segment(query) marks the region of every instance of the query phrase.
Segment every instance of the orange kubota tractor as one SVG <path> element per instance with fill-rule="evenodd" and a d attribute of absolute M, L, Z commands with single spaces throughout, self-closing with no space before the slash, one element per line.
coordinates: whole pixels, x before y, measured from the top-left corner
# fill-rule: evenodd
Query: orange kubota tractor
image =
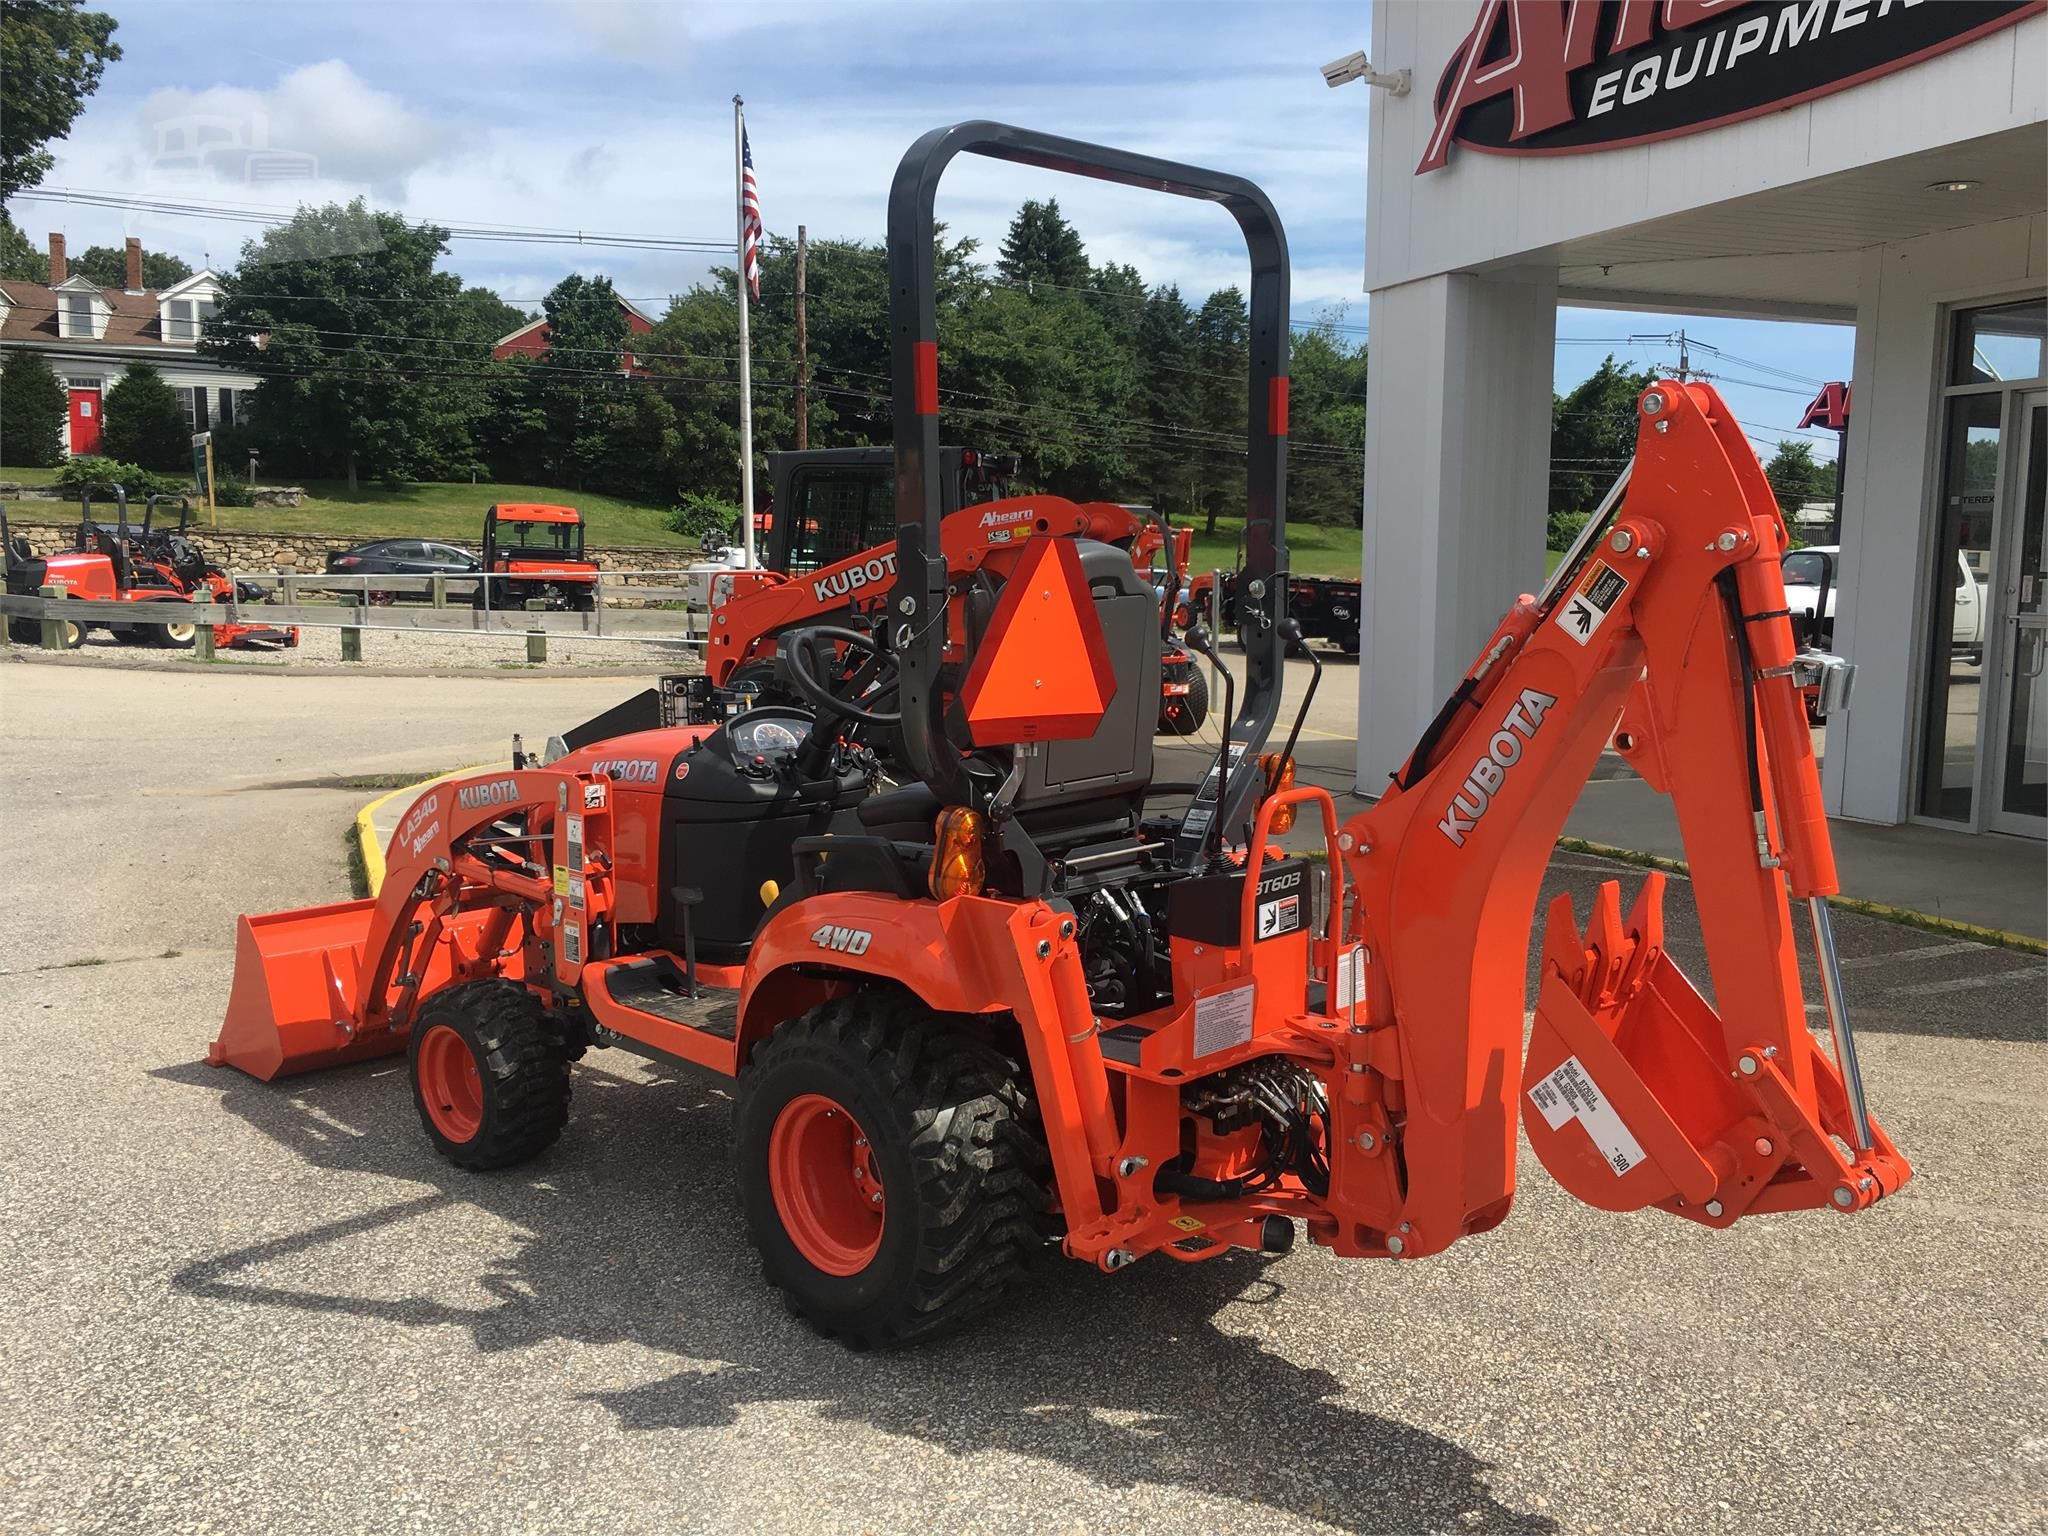
<path fill-rule="evenodd" d="M 211 1058 L 266 1078 L 405 1051 L 425 1134 L 442 1155 L 474 1169 L 514 1164 L 555 1142 L 569 1118 L 574 1057 L 611 1046 L 733 1079 L 735 1180 L 768 1277 L 813 1324 L 858 1346 L 918 1341 L 986 1308 L 1042 1242 L 1109 1271 L 1150 1255 L 1195 1262 L 1237 1247 L 1284 1251 L 1300 1230 L 1339 1256 L 1421 1259 L 1502 1221 L 1514 1195 L 1518 1121 L 1546 1169 L 1578 1198 L 1610 1212 L 1654 1208 L 1712 1229 L 1771 1212 L 1865 1210 L 1911 1173 L 1864 1105 L 1827 912 L 1835 881 L 1778 565 L 1786 529 L 1753 452 L 1712 387 L 1661 382 L 1642 394 L 1635 466 L 1543 592 L 1516 602 L 1383 797 L 1342 825 L 1326 791 L 1288 784 L 1286 753 L 1266 754 L 1288 639 L 1285 520 L 1287 254 L 1265 195 L 1240 178 L 984 122 L 928 134 L 903 159 L 889 200 L 899 566 L 875 627 L 806 627 L 781 637 L 805 705 L 632 734 L 430 788 L 398 826 L 377 898 L 241 920 L 234 988 Z M 1150 727 L 1160 651 L 1155 597 L 1123 550 L 1087 537 L 1027 539 L 981 560 L 987 591 L 963 592 L 940 535 L 932 216 L 940 172 L 966 152 L 1219 202 L 1244 231 L 1252 260 L 1245 687 L 1214 765 L 1200 786 L 1156 783 Z M 1566 900 L 1546 920 L 1533 1028 L 1524 1039 L 1524 963 L 1542 871 L 1569 808 L 1609 740 L 1675 804 L 1695 882 L 1715 1000 L 1710 1005 L 1664 949 L 1657 873 L 1625 917 L 1610 883 L 1581 931 Z M 897 727 L 917 782 L 874 795 L 842 739 L 856 721 Z M 1834 1055 L 1810 1035 L 1794 945 L 1793 901 L 1813 925 Z M 1270 838 L 1300 809 L 1320 819 L 1327 864 L 1278 853 Z"/>
<path fill-rule="evenodd" d="M 795 702 L 783 665 L 775 659 L 779 634 L 833 616 L 871 615 L 885 600 L 896 573 L 892 451 L 886 448 L 858 447 L 770 454 L 773 510 L 765 530 L 761 568 L 712 574 L 705 675 L 712 690 L 744 686 L 750 698 Z M 956 584 L 973 585 L 984 559 L 1022 539 L 1044 536 L 1083 537 L 1125 548 L 1138 571 L 1154 580 L 1161 607 L 1161 679 L 1157 729 L 1160 734 L 1191 736 L 1206 722 L 1209 709 L 1207 680 L 1168 622 L 1183 581 L 1192 530 L 1170 528 L 1148 508 L 1105 502 L 1076 503 L 1051 495 L 1010 496 L 1017 457 L 944 446 L 940 450 L 940 543 Z"/>
<path fill-rule="evenodd" d="M 125 488 L 116 485 L 116 519 L 110 526 L 96 518 L 89 493 L 81 497 L 81 515 L 72 550 L 38 559 L 7 526 L 4 509 L 0 507 L 0 550 L 4 550 L 5 588 L 11 595 L 36 596 L 45 585 L 62 588 L 67 598 L 137 604 L 135 622 L 110 622 L 103 625 L 118 643 L 192 649 L 199 627 L 178 604 L 234 602 L 239 595 L 236 585 L 190 536 L 190 501 L 180 496 L 175 530 L 158 522 L 159 504 L 171 498 L 148 496 L 140 525 L 129 524 Z M 263 641 L 293 648 L 299 644 L 299 628 L 236 622 L 215 625 L 215 642 L 223 647 Z M 95 624 L 71 619 L 61 629 L 67 650 L 80 647 Z M 40 620 L 10 620 L 10 638 L 32 644 L 41 636 Z"/>

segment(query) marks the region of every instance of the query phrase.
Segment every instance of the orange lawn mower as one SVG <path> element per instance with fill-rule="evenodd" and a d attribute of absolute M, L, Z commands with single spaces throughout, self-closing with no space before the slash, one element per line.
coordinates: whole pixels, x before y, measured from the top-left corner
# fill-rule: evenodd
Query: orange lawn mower
<path fill-rule="evenodd" d="M 209 1058 L 267 1079 L 404 1052 L 427 1141 L 464 1168 L 520 1164 L 564 1136 L 581 1054 L 612 1047 L 730 1079 L 738 1195 L 769 1280 L 813 1326 L 856 1347 L 914 1343 L 988 1310 L 1031 1256 L 1048 1246 L 1105 1271 L 1313 1242 L 1340 1256 L 1421 1260 L 1504 1220 L 1514 1195 L 1518 1123 L 1547 1171 L 1580 1200 L 1610 1212 L 1654 1208 L 1713 1230 L 1771 1212 L 1867 1210 L 1911 1172 L 1865 1105 L 1828 917 L 1835 876 L 1798 673 L 1839 661 L 1795 654 L 1778 563 L 1786 529 L 1752 449 L 1711 386 L 1660 381 L 1641 396 L 1635 463 L 1542 591 L 1516 602 L 1380 800 L 1342 824 L 1327 791 L 1289 784 L 1292 743 L 1268 753 L 1288 640 L 1285 486 L 1288 267 L 1281 225 L 1260 189 L 1234 176 L 980 121 L 927 134 L 898 167 L 889 205 L 898 567 L 873 624 L 799 627 L 778 639 L 802 703 L 599 739 L 559 757 L 434 784 L 400 821 L 375 898 L 241 920 L 228 1014 Z M 1122 548 L 1084 536 L 1030 539 L 985 559 L 987 612 L 954 580 L 940 520 L 932 204 L 942 170 L 964 152 L 1221 203 L 1245 234 L 1252 263 L 1244 690 L 1226 670 L 1225 740 L 1199 785 L 1155 781 L 1152 730 L 1160 652 L 1156 597 Z M 1624 917 L 1616 883 L 1604 885 L 1583 931 L 1565 897 L 1546 918 L 1533 1024 L 1525 1040 L 1524 965 L 1541 877 L 1566 815 L 1609 739 L 1675 806 L 1694 880 L 1716 1001 L 1708 1003 L 1665 950 L 1657 872 Z M 863 725 L 896 731 L 914 781 L 877 794 L 847 735 Z M 1810 1035 L 1793 938 L 1795 900 L 1813 927 L 1833 1055 Z M 1320 823 L 1325 862 L 1283 854 L 1272 841 L 1303 810 Z"/>
<path fill-rule="evenodd" d="M 81 647 L 92 628 L 103 626 L 118 643 L 190 650 L 196 643 L 198 624 L 172 604 L 228 604 L 245 595 L 190 535 L 190 499 L 179 497 L 176 529 L 159 524 L 159 505 L 171 498 L 151 494 L 146 500 L 141 524 L 129 524 L 125 488 L 115 485 L 116 519 L 110 526 L 96 519 L 90 494 L 81 496 L 81 515 L 72 550 L 37 559 L 24 538 L 8 529 L 4 507 L 0 507 L 0 549 L 5 551 L 5 589 L 10 595 L 34 597 L 46 586 L 63 588 L 65 598 L 137 604 L 135 622 L 65 620 L 60 630 L 66 650 Z M 227 646 L 261 643 L 297 647 L 299 628 L 234 622 L 214 625 L 216 645 Z M 39 642 L 42 631 L 39 619 L 9 619 L 10 638 L 25 645 Z"/>

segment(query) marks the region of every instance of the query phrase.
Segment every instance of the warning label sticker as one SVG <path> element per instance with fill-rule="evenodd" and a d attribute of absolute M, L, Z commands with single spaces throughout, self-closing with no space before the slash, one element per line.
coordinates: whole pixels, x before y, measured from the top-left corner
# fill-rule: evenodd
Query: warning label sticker
<path fill-rule="evenodd" d="M 1366 950 L 1364 945 L 1356 944 L 1344 951 L 1337 970 L 1334 1008 L 1339 1014 L 1348 1013 L 1355 1001 L 1362 1006 L 1365 1000 Z"/>
<path fill-rule="evenodd" d="M 1628 582 L 1617 570 L 1600 560 L 1592 560 L 1573 590 L 1557 611 L 1555 621 L 1565 634 L 1582 646 L 1587 645 L 1627 588 Z"/>
<path fill-rule="evenodd" d="M 1552 1130 L 1560 1130 L 1569 1121 L 1577 1119 L 1618 1178 L 1645 1160 L 1645 1154 L 1613 1106 L 1590 1077 L 1576 1056 L 1572 1056 L 1530 1088 L 1527 1095 Z"/>
<path fill-rule="evenodd" d="M 1297 931 L 1301 925 L 1301 896 L 1297 893 L 1259 903 L 1257 907 L 1257 940 L 1265 940 Z"/>
<path fill-rule="evenodd" d="M 1245 1043 L 1251 1039 L 1255 985 L 1248 983 L 1238 987 L 1197 999 L 1195 1009 L 1194 1054 L 1199 1057 Z"/>

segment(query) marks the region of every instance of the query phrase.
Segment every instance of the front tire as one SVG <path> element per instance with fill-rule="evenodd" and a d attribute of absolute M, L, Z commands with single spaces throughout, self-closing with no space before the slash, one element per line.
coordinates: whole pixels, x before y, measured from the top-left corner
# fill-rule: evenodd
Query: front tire
<path fill-rule="evenodd" d="M 479 1171 L 505 1167 L 530 1159 L 558 1139 L 567 1122 L 571 1088 L 570 1065 L 561 1030 L 552 1024 L 541 1002 L 521 985 L 499 978 L 445 987 L 421 1004 L 408 1043 L 414 1101 L 430 1140 L 442 1156 L 461 1167 Z"/>
<path fill-rule="evenodd" d="M 956 1329 L 994 1304 L 1040 1244 L 1035 1221 L 1048 1205 L 1045 1148 L 1032 1127 L 1015 1065 L 966 1029 L 907 994 L 871 991 L 827 1002 L 779 1028 L 756 1052 L 738 1082 L 733 1131 L 738 1195 L 766 1274 L 792 1311 L 821 1333 L 857 1349 L 908 1346 Z"/>
<path fill-rule="evenodd" d="M 150 643 L 161 648 L 180 650 L 192 650 L 196 644 L 197 624 L 191 620 L 166 622 L 149 626 L 147 630 Z"/>

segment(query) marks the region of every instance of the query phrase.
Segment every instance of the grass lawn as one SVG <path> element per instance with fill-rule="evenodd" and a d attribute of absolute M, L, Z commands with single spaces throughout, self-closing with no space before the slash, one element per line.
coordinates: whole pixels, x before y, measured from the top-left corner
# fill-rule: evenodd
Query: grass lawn
<path fill-rule="evenodd" d="M 1339 576 L 1356 580 L 1361 570 L 1362 532 L 1358 527 L 1292 523 L 1286 533 L 1294 575 Z M 1217 569 L 1235 570 L 1242 518 L 1219 518 L 1215 536 L 1206 535 L 1202 523 L 1196 523 L 1190 564 L 1194 574 Z"/>
<path fill-rule="evenodd" d="M 365 483 L 352 498 L 344 481 L 304 481 L 307 496 L 299 507 L 218 508 L 219 527 L 277 532 L 326 534 L 354 542 L 379 537 L 411 536 L 476 543 L 481 537 L 484 510 L 495 502 L 547 502 L 577 506 L 585 515 L 590 543 L 601 545 L 693 546 L 696 542 L 668 531 L 661 510 L 594 493 L 495 483 L 417 483 L 393 491 Z M 0 468 L 0 479 L 30 484 L 53 484 L 57 470 Z M 23 514 L 69 515 L 69 510 L 50 503 L 23 504 Z"/>

